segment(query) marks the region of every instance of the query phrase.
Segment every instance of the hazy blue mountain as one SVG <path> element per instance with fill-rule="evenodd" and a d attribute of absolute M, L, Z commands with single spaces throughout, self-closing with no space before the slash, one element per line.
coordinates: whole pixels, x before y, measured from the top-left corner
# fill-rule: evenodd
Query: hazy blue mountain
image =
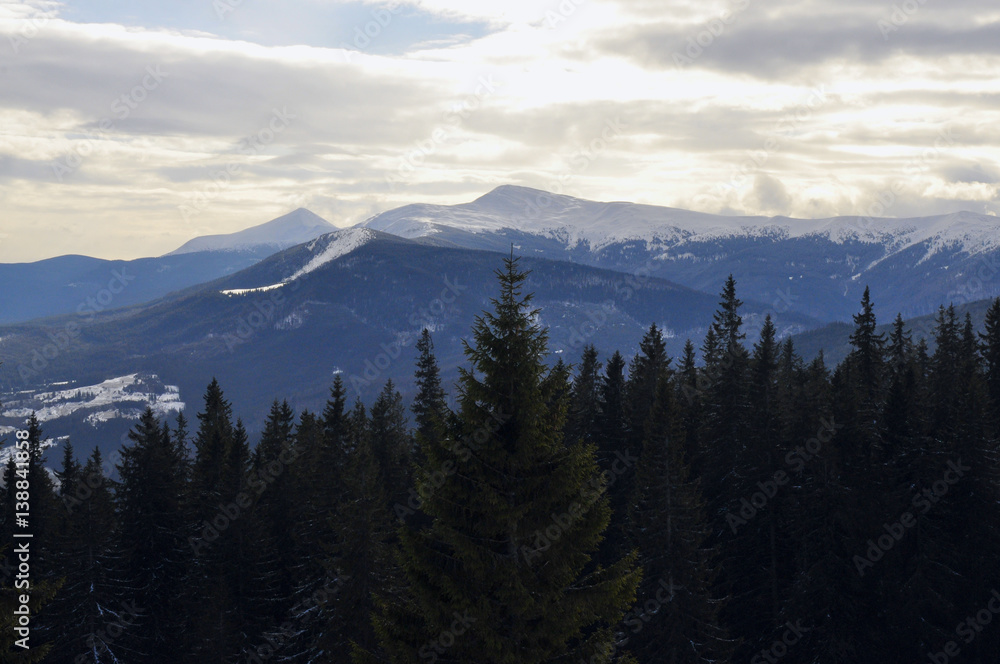
<path fill-rule="evenodd" d="M 230 235 L 208 236 L 191 240 L 179 249 L 164 256 L 129 260 L 106 260 L 74 255 L 63 256 L 30 263 L 0 265 L 0 324 L 25 321 L 37 318 L 72 313 L 84 320 L 98 312 L 149 301 L 172 292 L 238 272 L 281 250 L 307 241 L 334 230 L 333 226 L 307 210 L 301 209 L 274 220 Z"/>
<path fill-rule="evenodd" d="M 196 410 L 206 384 L 216 376 L 251 430 L 258 426 L 273 398 L 289 398 L 297 408 L 321 408 L 334 375 L 341 373 L 353 397 L 369 401 L 390 377 L 408 394 L 411 388 L 416 339 L 423 328 L 431 329 L 446 380 L 452 381 L 464 360 L 461 345 L 476 317 L 496 294 L 494 271 L 501 265 L 501 253 L 433 246 L 362 228 L 341 230 L 284 251 L 238 273 L 143 304 L 100 314 L 85 322 L 75 315 L 0 327 L 0 398 L 4 403 L 0 426 L 13 426 L 27 411 L 46 409 L 46 427 L 51 435 L 72 434 L 83 450 L 96 443 L 113 450 L 146 400 L 167 415 L 186 403 Z M 532 257 L 524 259 L 541 324 L 548 327 L 554 360 L 577 361 L 584 343 L 594 343 L 606 355 L 615 349 L 633 352 L 644 330 L 654 321 L 666 329 L 671 352 L 677 354 L 686 338 L 702 339 L 719 298 L 656 278 L 644 278 L 584 265 Z M 779 328 L 788 335 L 820 325 L 820 321 L 791 312 L 777 315 Z M 744 318 L 751 329 L 759 327 L 768 305 L 748 301 Z"/>

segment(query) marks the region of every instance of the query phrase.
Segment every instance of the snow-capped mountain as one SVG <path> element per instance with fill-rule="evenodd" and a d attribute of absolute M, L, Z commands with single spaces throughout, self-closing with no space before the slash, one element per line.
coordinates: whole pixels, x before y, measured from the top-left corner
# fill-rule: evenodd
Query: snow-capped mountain
<path fill-rule="evenodd" d="M 276 252 L 314 239 L 324 234 L 334 231 L 336 227 L 314 213 L 304 208 L 300 208 L 288 214 L 265 223 L 230 234 L 204 236 L 192 239 L 179 248 L 171 252 L 166 256 L 207 251 L 241 251 L 264 248 Z"/>
<path fill-rule="evenodd" d="M 641 270 L 701 290 L 715 292 L 728 273 L 736 275 L 745 296 L 794 308 L 826 319 L 845 319 L 853 312 L 865 284 L 878 285 L 881 299 L 891 313 L 922 314 L 949 300 L 977 299 L 1000 294 L 1000 219 L 970 212 L 910 219 L 851 217 L 811 219 L 724 216 L 625 202 L 595 202 L 523 187 L 501 186 L 472 202 L 453 206 L 409 205 L 371 217 L 361 225 L 408 238 L 423 238 L 437 244 L 499 250 L 515 245 L 516 251 L 627 271 Z"/>

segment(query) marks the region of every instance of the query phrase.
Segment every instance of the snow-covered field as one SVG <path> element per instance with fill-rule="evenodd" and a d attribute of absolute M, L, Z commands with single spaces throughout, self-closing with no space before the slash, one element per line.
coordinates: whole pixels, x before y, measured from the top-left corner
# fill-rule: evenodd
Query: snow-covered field
<path fill-rule="evenodd" d="M 11 419 L 27 419 L 33 411 L 40 422 L 44 422 L 86 413 L 85 421 L 94 426 L 114 418 L 137 419 L 148 404 L 159 417 L 182 410 L 185 404 L 180 400 L 179 387 L 161 384 L 155 374 L 131 374 L 124 376 L 112 378 L 95 385 L 75 386 L 66 389 L 24 393 L 5 396 L 2 401 L 9 407 L 0 413 L 0 417 Z M 49 387 L 62 387 L 68 383 L 59 383 Z"/>

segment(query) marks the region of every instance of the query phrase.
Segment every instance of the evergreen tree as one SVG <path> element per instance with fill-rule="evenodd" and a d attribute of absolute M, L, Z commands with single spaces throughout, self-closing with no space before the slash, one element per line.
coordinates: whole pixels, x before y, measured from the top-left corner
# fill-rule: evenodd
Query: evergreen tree
<path fill-rule="evenodd" d="M 121 481 L 115 495 L 117 530 L 117 548 L 122 560 L 115 576 L 119 582 L 116 599 L 135 608 L 136 624 L 127 628 L 116 644 L 130 664 L 172 664 L 186 659 L 178 637 L 185 633 L 188 623 L 181 600 L 186 572 L 194 555 L 186 536 L 190 530 L 183 510 L 185 464 L 176 447 L 164 434 L 154 413 L 148 407 L 128 436 L 132 444 L 123 448 L 117 470 Z"/>
<path fill-rule="evenodd" d="M 583 351 L 580 365 L 572 384 L 567 427 L 567 438 L 571 443 L 577 441 L 587 444 L 597 444 L 599 436 L 597 424 L 600 413 L 601 364 L 596 348 L 592 345 L 586 345 Z"/>
<path fill-rule="evenodd" d="M 259 497 L 255 509 L 255 516 L 261 524 L 261 536 L 262 558 L 269 567 L 267 584 L 273 588 L 275 604 L 272 619 L 277 624 L 289 608 L 295 583 L 294 570 L 298 556 L 294 541 L 294 518 L 297 512 L 294 475 L 300 456 L 295 439 L 295 414 L 286 400 L 280 403 L 274 400 L 259 442 L 253 454 L 250 488 Z"/>
<path fill-rule="evenodd" d="M 416 443 L 414 453 L 420 450 L 419 439 L 437 437 L 448 420 L 449 412 L 446 402 L 446 395 L 441 383 L 440 372 L 433 350 L 433 342 L 429 331 L 424 329 L 416 345 L 418 356 L 415 378 L 416 394 L 412 407 L 415 418 L 416 429 L 414 433 Z"/>
<path fill-rule="evenodd" d="M 407 426 L 405 410 L 401 395 L 395 388 L 394 384 L 389 379 L 372 405 L 370 423 L 370 434 L 373 440 L 371 444 L 378 463 L 380 475 L 378 479 L 385 491 L 390 505 L 405 503 L 412 483 L 412 443 Z"/>
<path fill-rule="evenodd" d="M 706 546 L 711 530 L 697 481 L 692 479 L 684 455 L 684 429 L 673 382 L 663 370 L 658 384 L 654 404 L 645 427 L 644 443 L 631 517 L 644 572 L 636 611 L 624 620 L 629 632 L 628 648 L 642 662 L 662 662 L 685 663 L 729 661 L 732 645 L 719 625 L 718 616 L 722 603 L 712 598 L 712 589 L 716 571 L 714 565 L 715 551 Z"/>
<path fill-rule="evenodd" d="M 740 497 L 732 495 L 734 462 L 732 453 L 745 445 L 748 411 L 747 386 L 749 355 L 743 344 L 742 318 L 738 312 L 743 303 L 737 298 L 735 279 L 730 275 L 721 293 L 721 299 L 703 346 L 704 368 L 703 413 L 703 429 L 699 436 L 703 448 L 700 453 L 704 480 L 703 487 L 711 513 L 720 518 L 730 499 Z M 715 524 L 718 531 L 727 527 L 720 521 Z"/>
<path fill-rule="evenodd" d="M 294 571 L 297 582 L 293 595 L 291 616 L 295 630 L 278 661 L 297 664 L 315 662 L 322 655 L 328 627 L 334 619 L 331 614 L 335 607 L 326 603 L 318 607 L 312 598 L 329 585 L 331 575 L 329 557 L 344 547 L 344 531 L 338 516 L 346 495 L 347 460 L 353 443 L 352 428 L 352 414 L 346 409 L 345 390 L 339 374 L 334 380 L 322 418 L 318 420 L 309 413 L 303 413 L 296 435 L 298 448 L 302 451 L 301 460 L 296 462 L 298 516 L 296 520 L 294 538 L 300 561 Z"/>
<path fill-rule="evenodd" d="M 700 453 L 699 434 L 703 413 L 701 387 L 702 375 L 698 368 L 695 347 L 689 338 L 685 343 L 677 383 L 679 402 L 682 411 L 685 449 L 685 458 L 691 467 L 692 473 L 696 476 L 700 476 Z"/>
<path fill-rule="evenodd" d="M 625 371 L 625 359 L 616 351 L 609 359 L 599 385 L 599 402 L 595 425 L 597 442 L 596 457 L 600 471 L 616 477 L 612 465 L 622 457 L 627 459 L 639 451 L 629 452 L 631 437 L 628 418 Z M 626 490 L 626 482 L 616 482 L 607 487 L 609 503 L 612 511 L 609 529 L 601 543 L 595 558 L 600 565 L 609 567 L 622 557 L 627 543 L 622 527 L 627 518 L 629 494 Z"/>
<path fill-rule="evenodd" d="M 725 587 L 731 596 L 725 613 L 733 635 L 743 642 L 735 657 L 739 662 L 748 659 L 772 641 L 772 632 L 777 625 L 785 592 L 783 580 L 791 575 L 785 567 L 791 560 L 785 529 L 789 521 L 789 497 L 784 489 L 789 480 L 784 464 L 785 451 L 781 439 L 782 430 L 778 397 L 778 349 L 775 330 L 771 317 L 767 316 L 749 365 L 747 427 L 740 443 L 732 448 L 732 467 L 726 489 L 726 528 L 721 536 Z"/>
<path fill-rule="evenodd" d="M 61 481 L 60 493 L 64 506 L 59 563 L 66 579 L 50 608 L 58 636 L 47 662 L 75 662 L 80 655 L 87 656 L 85 661 L 97 664 L 120 661 L 127 656 L 118 644 L 120 633 L 130 629 L 137 622 L 139 610 L 125 598 L 121 598 L 118 577 L 120 564 L 114 544 L 114 500 L 110 483 L 104 475 L 101 453 L 96 448 L 82 469 L 73 457 L 71 445 L 67 443 L 62 469 L 58 474 Z"/>
<path fill-rule="evenodd" d="M 526 275 L 512 256 L 498 273 L 502 295 L 493 301 L 494 309 L 477 318 L 472 341 L 465 348 L 473 368 L 461 371 L 459 420 L 461 434 L 423 451 L 426 459 L 417 472 L 418 490 L 433 524 L 415 534 L 403 530 L 402 564 L 407 576 L 406 624 L 388 618 L 396 614 L 384 603 L 376 619 L 376 631 L 387 661 L 412 662 L 435 654 L 441 662 L 518 663 L 583 660 L 609 662 L 613 636 L 611 628 L 633 600 L 638 579 L 631 556 L 606 569 L 587 567 L 608 522 L 609 512 L 591 447 L 565 444 L 562 433 L 569 399 L 552 398 L 569 387 L 550 380 L 543 360 L 547 347 L 547 335 L 533 321 L 529 295 L 521 295 Z M 435 481 L 435 473 L 448 473 L 444 482 Z"/>
<path fill-rule="evenodd" d="M 980 336 L 982 344 L 982 354 L 985 361 L 985 370 L 987 389 L 993 415 L 991 423 L 993 427 L 994 435 L 1000 437 L 1000 298 L 996 298 L 992 303 L 986 315 L 985 322 L 985 331 Z"/>

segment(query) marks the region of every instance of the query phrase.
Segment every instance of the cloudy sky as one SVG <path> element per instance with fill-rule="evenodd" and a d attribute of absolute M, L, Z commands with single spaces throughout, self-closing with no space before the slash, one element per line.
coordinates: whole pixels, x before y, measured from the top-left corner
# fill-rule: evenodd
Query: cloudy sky
<path fill-rule="evenodd" d="M 457 203 L 473 199 L 500 184 L 519 184 L 600 200 L 628 200 L 715 212 L 816 217 L 863 214 L 882 198 L 888 216 L 907 217 L 966 209 L 989 214 L 1000 213 L 1000 8 L 994 0 L 819 1 L 809 0 L 401 0 L 397 2 L 275 0 L 32 0 L 0 3 L 0 262 L 21 262 L 73 252 L 114 259 L 163 254 L 197 235 L 237 231 L 303 206 L 344 227 L 377 212 L 411 202 Z"/>

